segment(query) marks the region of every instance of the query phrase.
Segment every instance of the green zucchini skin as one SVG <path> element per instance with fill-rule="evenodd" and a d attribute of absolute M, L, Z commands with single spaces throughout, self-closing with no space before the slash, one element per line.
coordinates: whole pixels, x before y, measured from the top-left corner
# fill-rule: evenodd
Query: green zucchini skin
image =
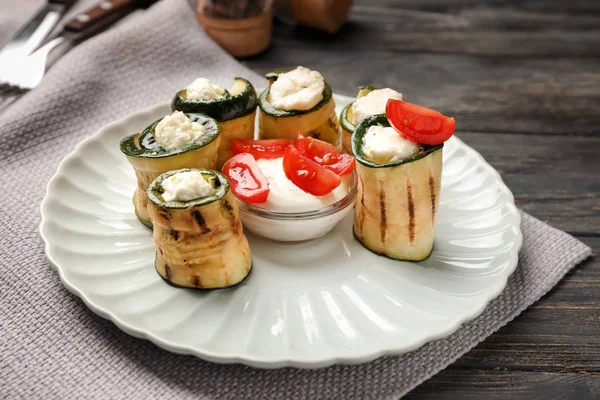
<path fill-rule="evenodd" d="M 439 203 L 442 175 L 443 144 L 435 146 L 427 146 L 419 144 L 419 153 L 396 162 L 378 164 L 366 158 L 362 150 L 364 136 L 370 127 L 378 125 L 386 127 L 390 127 L 385 114 L 378 114 L 361 120 L 352 136 L 352 150 L 357 161 L 356 168 L 358 179 L 357 201 L 355 206 L 353 231 L 356 238 L 364 247 L 373 252 L 393 259 L 409 261 L 421 261 L 430 256 L 434 245 L 436 215 L 439 211 Z"/>
<path fill-rule="evenodd" d="M 183 168 L 177 170 L 169 171 L 162 174 L 153 181 L 147 190 L 148 201 L 163 209 L 186 209 L 194 207 L 198 207 L 206 205 L 221 199 L 226 195 L 230 188 L 229 182 L 221 172 L 206 169 L 190 168 Z M 191 171 L 199 171 L 205 176 L 214 181 L 216 190 L 213 195 L 185 202 L 175 201 L 165 202 L 162 197 L 164 190 L 162 186 L 162 182 L 173 175 L 182 172 L 189 172 Z"/>
<path fill-rule="evenodd" d="M 429 253 L 423 258 L 418 260 L 398 257 L 391 256 L 383 252 L 374 250 L 366 246 L 356 232 L 356 227 L 354 224 L 352 228 L 353 230 L 353 236 L 355 240 L 362 244 L 365 249 L 376 255 L 395 261 L 401 261 L 413 263 L 417 263 L 425 260 L 430 257 L 433 252 L 433 246 Z"/>
<path fill-rule="evenodd" d="M 377 88 L 370 86 L 360 86 L 358 87 L 359 91 L 357 97 L 358 98 L 366 96 L 368 94 L 373 91 L 377 89 Z"/>
<path fill-rule="evenodd" d="M 157 120 L 144 129 L 142 133 L 128 136 L 121 140 L 120 145 L 120 149 L 126 156 L 136 158 L 156 158 L 154 159 L 169 157 L 177 155 L 203 147 L 214 141 L 219 135 L 221 131 L 221 127 L 216 120 L 205 115 L 192 113 L 184 113 L 192 122 L 197 122 L 205 126 L 205 134 L 194 142 L 176 149 L 166 150 L 159 145 L 154 138 L 154 131 L 156 126 L 162 119 Z"/>
<path fill-rule="evenodd" d="M 151 230 L 153 230 L 153 226 L 152 222 L 143 218 L 139 215 L 137 210 L 134 209 L 135 214 L 139 221 L 147 228 Z"/>
<path fill-rule="evenodd" d="M 133 200 L 136 215 L 142 224 L 152 230 L 153 226 L 147 208 L 147 197 L 146 193 L 148 184 L 162 173 L 172 170 L 185 167 L 195 167 L 216 168 L 217 153 L 221 140 L 221 128 L 217 121 L 204 115 L 196 114 L 185 114 L 189 119 L 203 124 L 206 130 L 204 134 L 194 142 L 176 149 L 168 150 L 164 149 L 155 141 L 153 133 L 156 126 L 160 120 L 153 122 L 142 132 L 124 138 L 120 143 L 120 150 L 126 155 L 128 160 L 132 165 L 136 174 L 137 187 L 134 193 Z"/>
<path fill-rule="evenodd" d="M 276 81 L 279 75 L 285 73 L 282 71 L 273 71 L 264 75 L 267 80 L 268 80 L 270 86 L 274 81 Z"/>
<path fill-rule="evenodd" d="M 148 200 L 147 206 L 153 225 L 153 239 L 156 249 L 155 268 L 161 277 L 174 285 L 195 289 L 212 289 L 230 287 L 244 280 L 252 269 L 251 253 L 248 242 L 244 234 L 237 203 L 226 178 L 222 173 L 204 168 L 183 168 L 163 173 L 151 182 L 146 192 Z M 212 185 L 215 190 L 215 194 L 188 201 L 164 201 L 162 182 L 177 173 L 195 171 L 201 173 L 204 179 Z"/>
<path fill-rule="evenodd" d="M 204 292 L 224 290 L 234 288 L 241 285 L 248 280 L 254 268 L 252 263 L 251 263 L 249 272 L 242 280 L 230 286 L 225 287 L 209 288 L 196 287 L 179 285 L 164 277 L 160 272 L 155 261 L 155 269 L 158 274 L 164 282 L 171 286 L 175 288 L 182 289 L 188 289 L 196 291 Z"/>
<path fill-rule="evenodd" d="M 341 136 L 342 134 L 342 150 L 348 154 L 352 154 L 351 145 L 351 136 L 357 126 L 348 118 L 348 112 L 353 106 L 355 102 L 353 101 L 345 107 L 341 112 L 339 118 L 340 125 L 342 129 Z M 356 99 L 360 98 L 364 96 L 377 89 L 371 86 L 359 86 L 359 90 Z"/>
<path fill-rule="evenodd" d="M 357 126 L 353 122 L 349 120 L 347 114 L 349 110 L 353 105 L 354 101 L 345 107 L 340 114 L 339 120 L 340 124 L 343 129 L 351 134 Z M 365 96 L 371 92 L 378 89 L 371 86 L 358 86 L 359 91 L 357 97 L 357 99 Z"/>
<path fill-rule="evenodd" d="M 320 109 L 329 102 L 332 97 L 332 90 L 329 84 L 325 81 L 325 87 L 322 93 L 323 99 L 312 108 L 308 110 L 291 110 L 293 111 L 282 110 L 275 107 L 268 101 L 270 90 L 270 86 L 263 91 L 259 97 L 258 102 L 258 106 L 260 107 L 261 111 L 268 115 L 279 118 L 293 117 L 310 113 Z"/>
<path fill-rule="evenodd" d="M 433 146 L 419 144 L 419 153 L 407 158 L 395 162 L 380 164 L 373 162 L 364 156 L 363 149 L 363 140 L 366 133 L 371 126 L 376 125 L 380 125 L 386 127 L 390 127 L 390 125 L 385 114 L 377 114 L 370 117 L 363 119 L 357 126 L 352 135 L 351 141 L 352 145 L 352 151 L 356 159 L 356 161 L 369 168 L 384 168 L 397 166 L 413 162 L 423 158 L 436 151 L 443 148 L 444 144 Z"/>
<path fill-rule="evenodd" d="M 347 113 L 350 108 L 354 103 L 355 102 L 351 102 L 345 107 L 343 109 L 340 114 L 339 118 L 340 124 L 343 129 L 351 134 L 352 133 L 353 133 L 356 127 L 347 117 Z"/>
<path fill-rule="evenodd" d="M 171 107 L 173 111 L 177 110 L 186 113 L 195 113 L 204 114 L 222 122 L 238 118 L 251 113 L 257 108 L 257 94 L 252 84 L 248 80 L 237 76 L 235 80 L 245 82 L 246 86 L 241 93 L 231 96 L 227 90 L 225 98 L 205 101 L 206 100 L 196 100 L 185 98 L 185 89 L 178 91 L 173 99 Z"/>

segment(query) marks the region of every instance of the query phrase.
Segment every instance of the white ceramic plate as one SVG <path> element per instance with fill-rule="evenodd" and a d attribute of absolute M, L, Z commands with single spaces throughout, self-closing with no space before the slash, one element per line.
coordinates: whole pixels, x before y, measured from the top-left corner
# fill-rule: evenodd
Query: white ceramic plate
<path fill-rule="evenodd" d="M 169 112 L 169 105 L 165 103 L 137 113 L 108 125 L 81 143 L 63 161 L 48 186 L 41 208 L 42 217 L 41 232 L 47 257 L 57 270 L 64 285 L 96 313 L 110 320 L 127 333 L 148 340 L 170 351 L 195 355 L 206 360 L 223 363 L 237 362 L 258 367 L 322 367 L 338 363 L 362 363 L 381 356 L 408 352 L 428 342 L 451 334 L 464 322 L 478 316 L 490 300 L 500 293 L 517 264 L 518 251 L 521 245 L 520 218 L 511 193 L 495 170 L 476 152 L 456 138 L 449 140 L 444 150 L 443 180 L 434 252 L 426 261 L 418 263 L 392 261 L 367 251 L 353 238 L 351 214 L 322 239 L 298 244 L 275 243 L 248 233 L 255 268 L 248 279 L 235 288 L 207 292 L 175 288 L 166 284 L 154 270 L 154 248 L 150 231 L 141 225 L 135 217 L 131 198 L 136 182 L 132 168 L 119 150 L 119 140 Z M 337 95 L 338 111 L 352 99 Z"/>

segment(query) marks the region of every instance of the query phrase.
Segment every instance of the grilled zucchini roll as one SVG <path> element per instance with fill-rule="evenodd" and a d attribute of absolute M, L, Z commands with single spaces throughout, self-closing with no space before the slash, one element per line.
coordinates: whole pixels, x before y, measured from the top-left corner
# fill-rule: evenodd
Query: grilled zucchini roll
<path fill-rule="evenodd" d="M 265 75 L 269 80 L 269 85 L 258 98 L 259 112 L 258 126 L 260 139 L 273 139 L 282 138 L 295 140 L 300 134 L 317 138 L 339 147 L 340 143 L 340 128 L 337 116 L 335 112 L 335 104 L 330 86 L 317 71 L 312 71 L 303 67 L 299 67 L 287 73 L 276 72 Z"/>
<path fill-rule="evenodd" d="M 414 143 L 402 138 L 389 124 L 385 114 L 378 114 L 362 120 L 352 134 L 352 150 L 357 162 L 356 166 L 358 177 L 358 193 L 354 218 L 354 235 L 367 248 L 376 253 L 400 260 L 418 261 L 426 259 L 431 253 L 433 248 L 436 215 L 438 210 L 441 181 L 443 144 L 435 146 L 428 146 Z"/>
<path fill-rule="evenodd" d="M 341 111 L 339 119 L 342 131 L 341 132 L 342 150 L 347 153 L 352 154 L 351 136 L 359 122 L 365 118 L 377 114 L 385 113 L 385 108 L 387 100 L 391 98 L 403 100 L 402 94 L 393 90 L 388 88 L 378 89 L 368 86 L 360 86 L 359 90 L 355 101 L 349 104 Z"/>
<path fill-rule="evenodd" d="M 240 282 L 250 273 L 252 266 L 251 254 L 248 242 L 244 234 L 238 210 L 238 206 L 225 176 L 218 172 L 205 169 L 185 169 L 167 172 L 156 178 L 147 189 L 148 209 L 154 225 L 153 239 L 156 246 L 156 271 L 169 283 L 182 287 L 202 289 L 209 289 L 230 287 Z"/>
<path fill-rule="evenodd" d="M 147 208 L 147 201 L 146 191 L 150 183 L 161 174 L 167 171 L 183 168 L 216 168 L 217 158 L 217 152 L 221 140 L 220 135 L 221 129 L 216 120 L 200 114 L 186 114 L 179 112 L 174 113 L 152 123 L 142 132 L 124 138 L 120 143 L 120 148 L 134 168 L 137 180 L 137 187 L 133 197 L 133 201 L 137 217 L 144 225 L 152 229 L 152 223 Z"/>
<path fill-rule="evenodd" d="M 187 113 L 198 113 L 207 115 L 217 120 L 222 127 L 221 140 L 217 158 L 217 169 L 220 170 L 222 166 L 233 154 L 231 147 L 231 139 L 254 139 L 255 120 L 257 104 L 257 94 L 251 83 L 245 79 L 236 76 L 233 86 L 227 91 L 211 83 L 208 79 L 202 78 L 197 79 L 185 89 L 178 92 L 172 100 L 172 111 L 178 110 Z"/>

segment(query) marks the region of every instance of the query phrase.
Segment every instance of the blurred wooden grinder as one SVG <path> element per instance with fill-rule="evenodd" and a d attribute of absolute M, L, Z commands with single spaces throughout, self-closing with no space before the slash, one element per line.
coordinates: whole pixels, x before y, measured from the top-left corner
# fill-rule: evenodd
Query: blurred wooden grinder
<path fill-rule="evenodd" d="M 199 23 L 203 26 L 206 33 L 228 52 L 235 57 L 244 57 L 257 54 L 265 50 L 271 42 L 272 20 L 273 11 L 284 19 L 302 25 L 323 30 L 329 33 L 336 33 L 345 22 L 353 0 L 277 0 L 273 5 L 273 0 L 198 0 L 196 10 L 196 16 Z"/>

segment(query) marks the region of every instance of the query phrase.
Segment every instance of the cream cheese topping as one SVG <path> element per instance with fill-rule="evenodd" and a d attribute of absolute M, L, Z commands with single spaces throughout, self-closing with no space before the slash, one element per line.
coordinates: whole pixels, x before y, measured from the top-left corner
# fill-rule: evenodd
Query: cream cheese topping
<path fill-rule="evenodd" d="M 284 74 L 280 74 L 275 82 L 270 86 L 269 101 L 275 108 L 288 111 L 297 110 L 309 110 L 318 104 L 323 98 L 323 91 L 325 87 L 325 82 L 319 71 L 314 71 L 300 66 L 295 69 Z"/>
<path fill-rule="evenodd" d="M 363 119 L 373 115 L 385 113 L 386 102 L 391 98 L 400 100 L 404 100 L 402 94 L 389 88 L 385 88 L 383 89 L 377 89 L 372 91 L 365 96 L 359 98 L 352 104 L 352 123 L 357 124 Z"/>
<path fill-rule="evenodd" d="M 171 114 L 166 116 L 155 126 L 154 133 L 154 137 L 157 143 L 166 150 L 172 150 L 193 142 L 203 135 L 206 132 L 204 126 L 196 122 L 192 122 L 182 111 L 176 111 Z"/>
<path fill-rule="evenodd" d="M 173 175 L 162 181 L 161 185 L 164 190 L 162 196 L 165 202 L 174 201 L 189 201 L 213 195 L 216 192 L 212 185 L 205 180 L 201 172 L 197 171 L 184 171 Z"/>
<path fill-rule="evenodd" d="M 373 162 L 383 164 L 385 163 L 396 162 L 414 155 L 418 150 L 417 144 L 404 138 L 392 127 L 385 127 L 378 125 L 374 125 L 369 128 L 364 137 L 362 150 L 364 155 Z"/>
<path fill-rule="evenodd" d="M 194 100 L 212 100 L 219 99 L 223 98 L 225 94 L 225 90 L 218 86 L 213 84 L 209 79 L 205 78 L 198 78 L 188 85 L 186 89 L 186 98 Z"/>

